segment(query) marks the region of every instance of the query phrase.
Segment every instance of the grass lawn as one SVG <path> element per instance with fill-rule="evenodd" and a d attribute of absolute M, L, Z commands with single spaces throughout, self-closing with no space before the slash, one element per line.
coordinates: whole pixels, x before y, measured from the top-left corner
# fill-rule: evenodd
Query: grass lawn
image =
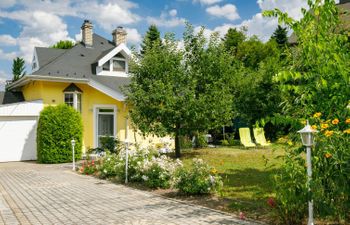
<path fill-rule="evenodd" d="M 274 195 L 272 188 L 272 177 L 278 170 L 282 162 L 281 158 L 280 160 L 275 158 L 283 154 L 283 146 L 273 145 L 269 148 L 261 149 L 241 149 L 237 147 L 208 148 L 195 150 L 184 150 L 182 157 L 185 165 L 190 163 L 193 158 L 201 158 L 212 166 L 215 167 L 223 178 L 224 186 L 222 191 L 218 200 L 226 205 L 222 209 L 236 213 L 243 212 L 249 218 L 267 221 L 271 221 L 272 217 L 271 209 L 266 202 L 267 198 Z"/>

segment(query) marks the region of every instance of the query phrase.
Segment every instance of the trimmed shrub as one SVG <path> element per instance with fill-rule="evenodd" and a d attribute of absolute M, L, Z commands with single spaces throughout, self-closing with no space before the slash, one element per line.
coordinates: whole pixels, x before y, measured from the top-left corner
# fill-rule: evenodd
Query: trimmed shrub
<path fill-rule="evenodd" d="M 40 114 L 37 130 L 37 161 L 40 163 L 57 163 L 72 162 L 72 152 L 71 141 L 73 138 L 76 142 L 75 149 L 75 159 L 81 159 L 82 139 L 83 129 L 81 115 L 73 107 L 62 104 L 57 106 L 49 106 L 44 108 Z"/>

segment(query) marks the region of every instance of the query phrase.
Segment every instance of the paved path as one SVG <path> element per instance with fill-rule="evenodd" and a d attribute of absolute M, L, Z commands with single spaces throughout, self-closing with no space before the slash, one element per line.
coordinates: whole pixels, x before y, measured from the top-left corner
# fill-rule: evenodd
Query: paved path
<path fill-rule="evenodd" d="M 192 224 L 253 224 L 246 221 L 242 221 L 227 214 L 203 207 L 191 205 L 159 196 L 151 193 L 133 189 L 122 185 L 117 185 L 91 177 L 75 174 L 65 165 L 41 165 L 25 162 L 17 162 L 15 163 L 0 163 L 0 224 L 41 224 L 45 225 L 54 224 L 77 224 L 81 225 L 90 224 L 101 224 L 105 225 L 114 224 L 136 225 L 141 224 L 177 224 L 181 225 Z"/>

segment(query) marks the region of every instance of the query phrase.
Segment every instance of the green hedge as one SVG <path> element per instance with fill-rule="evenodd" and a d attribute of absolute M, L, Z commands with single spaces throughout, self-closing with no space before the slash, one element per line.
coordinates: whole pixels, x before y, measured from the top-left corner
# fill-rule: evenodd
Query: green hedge
<path fill-rule="evenodd" d="M 75 149 L 75 159 L 81 159 L 82 139 L 83 130 L 81 114 L 71 107 L 64 104 L 56 106 L 49 106 L 44 108 L 40 114 L 37 130 L 37 161 L 40 163 L 55 163 L 72 162 L 72 154 L 71 141 L 73 137 L 76 142 Z"/>

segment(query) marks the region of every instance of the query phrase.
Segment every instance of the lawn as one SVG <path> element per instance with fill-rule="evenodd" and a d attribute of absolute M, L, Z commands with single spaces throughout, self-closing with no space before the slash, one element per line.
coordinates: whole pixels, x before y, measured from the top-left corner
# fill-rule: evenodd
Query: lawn
<path fill-rule="evenodd" d="M 273 176 L 278 170 L 283 160 L 276 157 L 283 155 L 283 146 L 277 145 L 272 145 L 272 147 L 263 149 L 241 149 L 237 147 L 208 148 L 195 150 L 184 150 L 182 159 L 185 165 L 190 163 L 193 158 L 201 158 L 212 166 L 215 167 L 223 178 L 224 186 L 222 191 L 219 195 L 218 202 L 222 204 L 220 209 L 237 213 L 242 212 L 249 218 L 267 221 L 271 221 L 272 217 L 271 209 L 266 202 L 267 198 L 274 195 L 272 187 L 272 182 Z"/>

